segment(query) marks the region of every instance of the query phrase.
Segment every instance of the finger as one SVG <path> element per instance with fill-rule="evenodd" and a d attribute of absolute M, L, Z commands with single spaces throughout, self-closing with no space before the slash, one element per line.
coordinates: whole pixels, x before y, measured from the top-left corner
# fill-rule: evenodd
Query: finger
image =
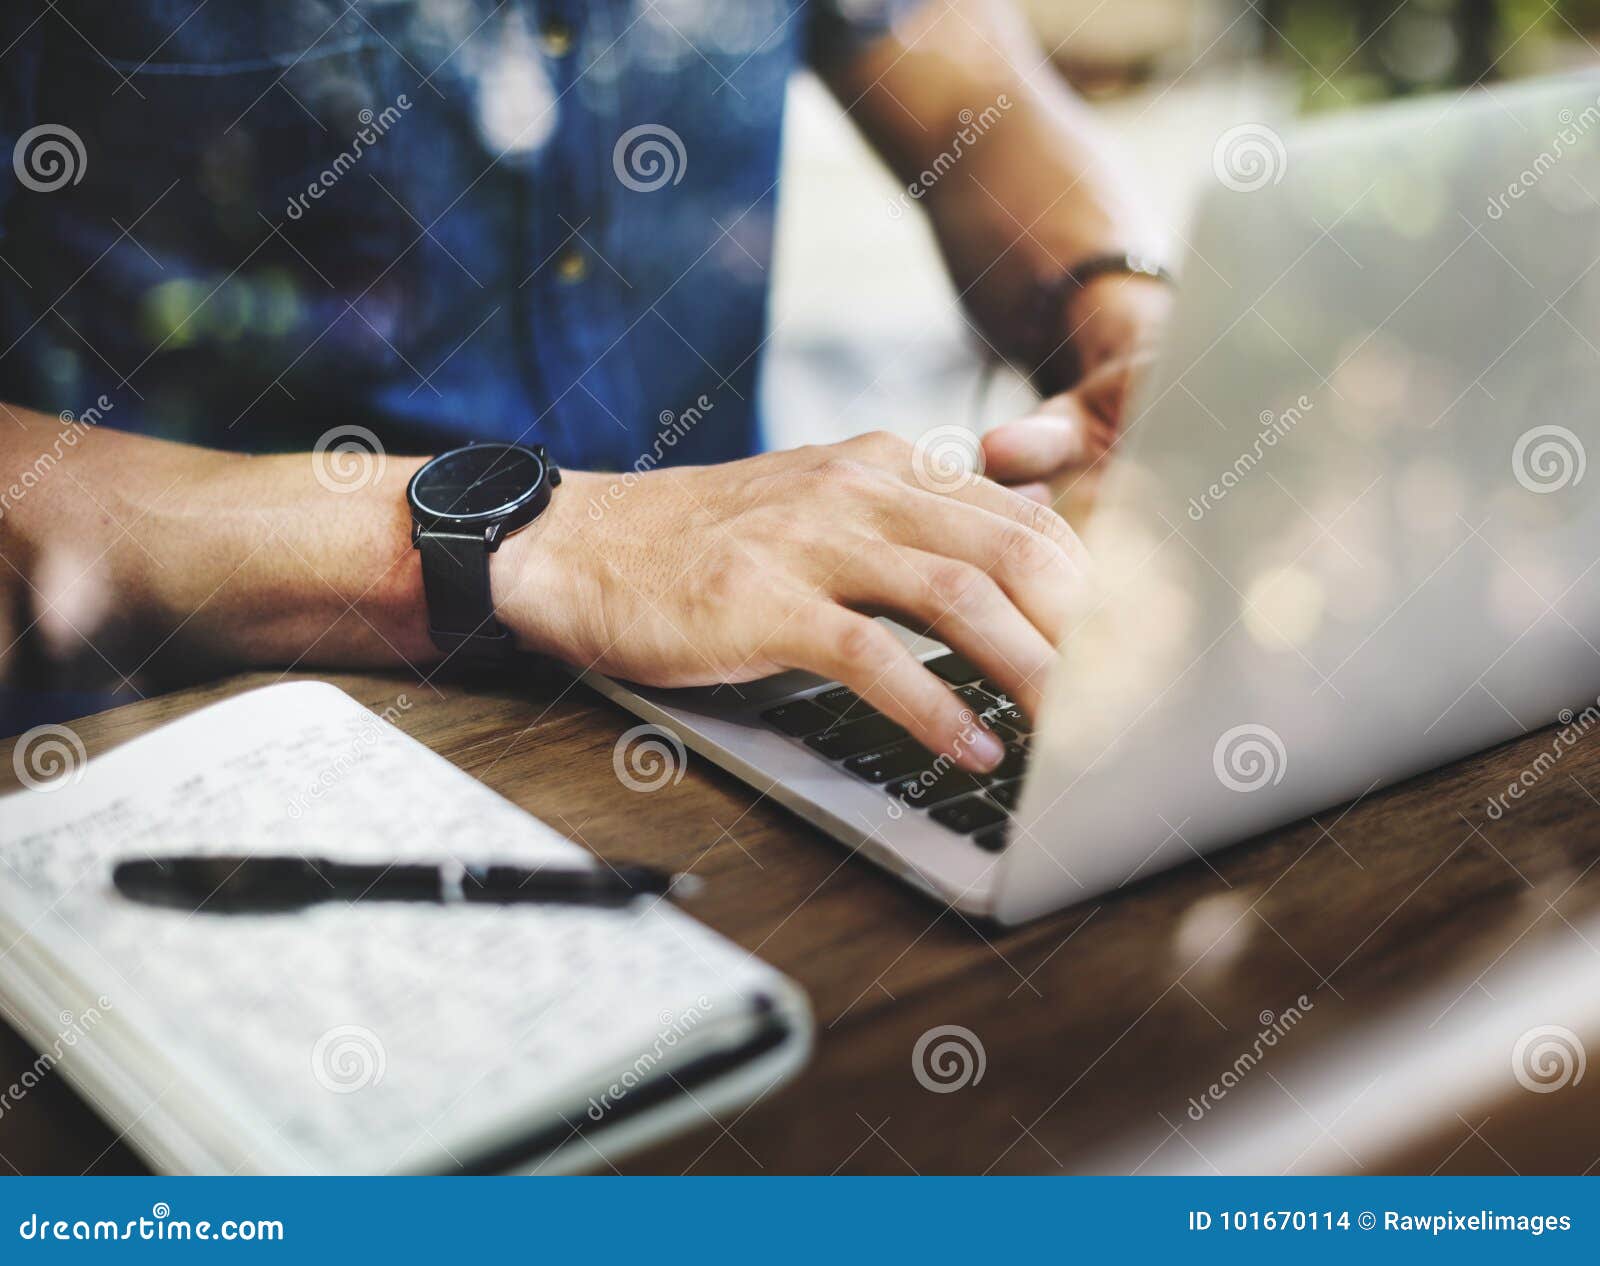
<path fill-rule="evenodd" d="M 1095 439 L 1101 425 L 1090 409 L 1073 393 L 1043 402 L 1034 412 L 995 427 L 981 438 L 986 474 L 993 480 L 1009 484 L 1048 479 L 1072 467 L 1087 464 L 1094 456 Z"/>
<path fill-rule="evenodd" d="M 1040 483 L 1027 496 L 977 472 L 956 479 L 948 476 L 938 455 L 923 453 L 918 446 L 888 432 L 876 432 L 854 438 L 838 446 L 861 464 L 886 472 L 919 490 L 960 500 L 1015 521 L 1052 539 L 1085 571 L 1089 562 L 1079 539 L 1065 519 L 1051 509 L 1052 494 Z M 981 457 L 976 448 L 977 439 L 973 436 L 974 458 Z"/>
<path fill-rule="evenodd" d="M 1050 485 L 1042 482 L 1035 482 L 1012 486 L 1011 491 L 1024 498 L 1048 506 L 1053 506 L 1055 495 Z"/>
<path fill-rule="evenodd" d="M 800 622 L 806 633 L 796 637 L 785 649 L 794 666 L 836 679 L 854 690 L 865 702 L 901 725 L 928 751 L 944 755 L 968 771 L 984 773 L 994 769 L 1004 757 L 1004 742 L 972 715 L 972 709 L 939 678 L 922 666 L 895 634 L 873 618 L 831 603 L 821 603 Z"/>
<path fill-rule="evenodd" d="M 1038 716 L 1044 682 L 1054 658 L 1054 648 L 991 577 L 969 563 L 915 549 L 892 546 L 878 553 L 857 555 L 842 577 L 837 596 L 851 605 L 889 611 L 919 631 L 929 633 L 961 653 L 1030 715 Z"/>
<path fill-rule="evenodd" d="M 1082 582 L 1083 571 L 1052 537 L 1015 520 L 954 499 L 908 488 L 883 510 L 885 533 L 892 542 L 971 564 L 992 577 L 1052 646 L 1059 645 L 1065 635 L 1072 598 Z M 1054 513 L 1020 497 L 1017 502 L 1043 514 Z"/>
<path fill-rule="evenodd" d="M 1156 349 L 1146 347 L 1109 361 L 1084 378 L 1076 390 L 1092 412 L 1115 423 L 1120 422 L 1137 383 L 1157 360 Z"/>
<path fill-rule="evenodd" d="M 1075 531 L 1053 507 L 1053 497 L 1044 483 L 1031 485 L 1043 494 L 1029 497 L 1018 488 L 1006 487 L 987 478 L 975 477 L 966 484 L 944 494 L 1015 522 L 1027 529 L 1043 535 L 1060 547 L 1077 569 L 1087 571 L 1089 564 L 1087 553 Z"/>

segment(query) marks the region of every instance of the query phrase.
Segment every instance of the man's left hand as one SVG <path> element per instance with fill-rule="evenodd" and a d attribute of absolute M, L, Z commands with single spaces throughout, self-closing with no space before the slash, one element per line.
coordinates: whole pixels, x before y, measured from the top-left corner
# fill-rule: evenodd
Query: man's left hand
<path fill-rule="evenodd" d="M 986 475 L 1034 499 L 1050 504 L 1061 496 L 1068 485 L 1100 462 L 1121 432 L 1132 383 L 1153 357 L 1155 343 L 1171 307 L 1171 289 L 1166 283 L 1149 278 L 1122 276 L 1099 278 L 1076 295 L 1066 310 L 1067 337 L 1083 373 L 1072 389 L 1042 401 L 1031 413 L 994 428 L 982 438 Z"/>

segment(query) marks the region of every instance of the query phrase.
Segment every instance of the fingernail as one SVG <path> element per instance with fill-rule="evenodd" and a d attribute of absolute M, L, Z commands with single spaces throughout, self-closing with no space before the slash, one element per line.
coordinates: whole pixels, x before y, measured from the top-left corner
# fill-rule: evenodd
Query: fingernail
<path fill-rule="evenodd" d="M 1075 441 L 1082 429 L 1077 418 L 1047 413 L 1033 413 L 1015 420 L 1012 424 L 1015 433 L 1023 436 L 1033 443 L 1043 440 L 1059 443 L 1069 440 Z"/>
<path fill-rule="evenodd" d="M 979 729 L 968 746 L 967 752 L 971 759 L 971 763 L 978 772 L 989 772 L 998 766 L 1005 757 L 1004 743 L 993 733 L 986 729 Z"/>

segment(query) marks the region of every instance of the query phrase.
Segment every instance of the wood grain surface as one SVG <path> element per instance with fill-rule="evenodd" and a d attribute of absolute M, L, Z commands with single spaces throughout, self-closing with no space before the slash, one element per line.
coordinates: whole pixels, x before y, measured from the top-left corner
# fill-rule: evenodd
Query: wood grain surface
<path fill-rule="evenodd" d="M 629 1172 L 1003 1173 L 1212 1167 L 1207 1150 L 1253 1112 L 1303 1127 L 1337 1168 L 1363 1172 L 1587 1172 L 1600 1156 L 1600 1074 L 1531 1089 L 1517 1077 L 1510 1045 L 1450 1037 L 1451 1017 L 1546 956 L 1562 965 L 1551 1022 L 1589 1039 L 1600 1004 L 1600 869 L 1600 735 L 1580 740 L 1497 822 L 1483 806 L 1550 745 L 1540 733 L 1018 929 L 996 931 L 935 905 L 695 757 L 682 780 L 645 795 L 624 789 L 613 772 L 613 746 L 633 720 L 582 687 L 534 676 L 424 683 L 397 675 L 324 676 L 378 711 L 404 690 L 414 702 L 396 723 L 427 745 L 599 855 L 691 870 L 709 882 L 693 913 L 799 981 L 810 994 L 817 1021 L 817 1047 L 806 1071 L 745 1109 L 640 1155 L 596 1158 L 596 1169 Z M 0 1113 L 0 1173 L 140 1172 L 141 1160 L 59 1077 L 47 1077 Z M 1340 1132 L 1370 1107 L 1383 1069 L 1408 1060 L 1443 1071 L 1484 1070 L 1471 1090 L 1354 1146 Z M 201 705 L 281 677 L 253 674 L 131 705 L 73 724 L 92 756 Z M 960 1026 L 982 1052 L 982 1077 L 913 1067 L 918 1039 L 941 1026 Z M 1264 1021 L 1293 1014 L 1297 1020 L 1215 1100 L 1206 1091 L 1258 1044 Z M 1276 1171 L 1298 1162 L 1295 1153 L 1251 1152 L 1249 1132 L 1229 1143 L 1232 1166 Z M 16 1080 L 35 1055 L 10 1028 L 0 1029 L 0 1087 Z M 0 787 L 13 787 L 10 740 L 0 746 Z"/>

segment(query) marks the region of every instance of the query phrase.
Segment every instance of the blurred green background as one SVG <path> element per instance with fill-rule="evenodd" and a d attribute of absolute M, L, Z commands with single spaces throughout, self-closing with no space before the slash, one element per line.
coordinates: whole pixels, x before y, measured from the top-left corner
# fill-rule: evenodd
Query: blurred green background
<path fill-rule="evenodd" d="M 1300 82 L 1303 104 L 1309 109 L 1327 109 L 1374 99 L 1515 77 L 1600 62 L 1592 37 L 1600 23 L 1600 0 L 1462 0 L 1272 0 L 1258 5 L 1266 54 L 1294 73 Z"/>
<path fill-rule="evenodd" d="M 1081 89 L 1094 96 L 1113 96 L 1135 85 L 1177 80 L 1232 64 L 1254 64 L 1292 79 L 1302 110 L 1325 111 L 1391 97 L 1517 78 L 1531 74 L 1600 65 L 1600 0 L 1303 0 L 1024 0 L 1055 59 Z"/>

